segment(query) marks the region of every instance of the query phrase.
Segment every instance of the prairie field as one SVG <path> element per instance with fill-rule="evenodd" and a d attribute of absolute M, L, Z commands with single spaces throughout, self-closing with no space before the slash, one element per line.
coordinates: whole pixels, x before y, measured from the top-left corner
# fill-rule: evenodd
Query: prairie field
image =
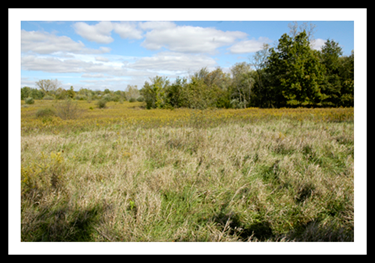
<path fill-rule="evenodd" d="M 34 104 L 21 104 L 21 241 L 152 242 L 206 241 L 213 242 L 249 241 L 253 242 L 354 241 L 354 108 L 331 108 L 311 109 L 303 108 L 261 109 L 257 108 L 192 110 L 188 109 L 155 109 L 147 110 L 142 102 L 108 102 L 105 108 L 98 108 L 96 101 L 72 101 L 36 100 Z"/>

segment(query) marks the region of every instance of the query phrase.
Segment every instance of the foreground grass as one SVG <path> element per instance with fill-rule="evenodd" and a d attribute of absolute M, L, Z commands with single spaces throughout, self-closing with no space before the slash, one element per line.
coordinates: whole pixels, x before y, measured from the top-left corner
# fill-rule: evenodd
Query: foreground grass
<path fill-rule="evenodd" d="M 100 110 L 85 102 L 79 104 L 84 111 L 78 120 L 62 120 L 56 117 L 36 118 L 34 113 L 41 107 L 53 107 L 47 101 L 38 101 L 33 105 L 22 108 L 21 169 L 21 237 L 22 241 L 354 241 L 354 136 L 353 109 L 329 109 L 313 110 L 299 109 L 263 110 L 259 109 L 195 111 L 187 110 L 143 110 L 140 103 L 109 104 L 107 109 Z"/>

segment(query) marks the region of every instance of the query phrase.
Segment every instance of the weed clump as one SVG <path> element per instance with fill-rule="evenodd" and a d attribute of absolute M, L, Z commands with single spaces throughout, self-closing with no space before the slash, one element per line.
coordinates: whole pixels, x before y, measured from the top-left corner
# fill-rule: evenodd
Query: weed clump
<path fill-rule="evenodd" d="M 39 118 L 46 118 L 54 116 L 56 116 L 56 114 L 55 110 L 49 107 L 45 107 L 47 108 L 42 108 L 38 110 L 35 114 L 36 117 Z"/>
<path fill-rule="evenodd" d="M 98 100 L 98 101 L 96 105 L 99 107 L 97 108 L 105 108 L 106 106 L 107 100 L 105 99 L 102 99 Z"/>
<path fill-rule="evenodd" d="M 52 100 L 55 98 L 53 96 L 47 95 L 43 97 L 43 100 Z"/>
<path fill-rule="evenodd" d="M 28 104 L 34 104 L 35 102 L 33 98 L 29 97 L 25 99 L 25 103 Z"/>
<path fill-rule="evenodd" d="M 64 120 L 69 119 L 76 119 L 81 115 L 82 111 L 83 110 L 79 109 L 78 104 L 74 102 L 71 100 L 64 100 L 66 101 L 59 102 L 59 103 L 55 105 L 56 111 L 57 116 Z"/>

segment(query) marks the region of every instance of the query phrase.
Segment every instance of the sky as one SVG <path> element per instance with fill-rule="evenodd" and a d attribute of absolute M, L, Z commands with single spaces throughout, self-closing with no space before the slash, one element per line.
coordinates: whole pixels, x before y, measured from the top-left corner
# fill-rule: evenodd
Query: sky
<path fill-rule="evenodd" d="M 21 21 L 21 87 L 26 86 L 37 88 L 35 82 L 41 79 L 59 79 L 62 88 L 69 89 L 71 85 L 77 91 L 81 88 L 86 88 L 94 90 L 125 90 L 128 85 L 137 85 L 138 89 L 142 88 L 145 82 L 156 76 L 164 76 L 173 81 L 178 77 L 185 77 L 205 67 L 209 70 L 213 70 L 218 67 L 222 68 L 224 72 L 230 72 L 230 68 L 236 63 L 241 62 L 249 63 L 252 56 L 262 48 L 263 43 L 267 43 L 273 46 L 284 33 L 289 33 L 293 20 L 287 21 L 222 21 L 218 20 L 206 21 L 174 21 L 168 20 L 150 21 L 144 20 L 130 21 L 124 20 L 105 20 L 87 21 L 83 20 L 67 21 Z M 335 40 L 341 46 L 344 55 L 350 55 L 354 47 L 354 21 L 303 21 L 298 21 L 298 25 L 314 25 L 314 39 L 313 48 L 319 50 L 327 39 Z"/>

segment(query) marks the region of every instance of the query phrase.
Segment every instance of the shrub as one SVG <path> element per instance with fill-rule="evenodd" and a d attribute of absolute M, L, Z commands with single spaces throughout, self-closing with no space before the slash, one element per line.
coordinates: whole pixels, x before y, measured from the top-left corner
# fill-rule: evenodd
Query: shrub
<path fill-rule="evenodd" d="M 70 100 L 65 100 L 55 105 L 56 111 L 57 116 L 58 116 L 62 119 L 75 119 L 79 117 L 82 111 L 83 110 L 79 109 L 78 104 L 69 99 Z"/>
<path fill-rule="evenodd" d="M 87 100 L 87 96 L 83 95 L 76 95 L 75 98 L 75 100 Z"/>
<path fill-rule="evenodd" d="M 43 100 L 52 100 L 55 98 L 53 96 L 47 95 L 43 97 Z"/>
<path fill-rule="evenodd" d="M 115 95 L 112 97 L 112 101 L 117 102 L 121 101 L 120 100 L 120 96 L 119 95 Z"/>
<path fill-rule="evenodd" d="M 135 98 L 131 98 L 130 97 L 129 102 L 135 102 L 137 100 Z"/>
<path fill-rule="evenodd" d="M 39 118 L 42 117 L 42 118 L 54 116 L 56 115 L 56 113 L 52 108 L 46 107 L 48 108 L 42 108 L 37 111 L 35 115 Z"/>
<path fill-rule="evenodd" d="M 141 96 L 137 98 L 138 103 L 139 102 L 143 102 L 144 101 L 144 97 L 142 96 Z"/>
<path fill-rule="evenodd" d="M 107 101 L 108 102 L 113 100 L 112 96 L 110 95 L 112 94 L 106 94 L 101 98 Z"/>
<path fill-rule="evenodd" d="M 106 106 L 107 100 L 105 99 L 102 99 L 98 100 L 97 104 L 98 108 L 105 108 Z"/>
<path fill-rule="evenodd" d="M 25 103 L 28 104 L 34 104 L 34 99 L 30 97 L 29 97 L 25 99 Z"/>

